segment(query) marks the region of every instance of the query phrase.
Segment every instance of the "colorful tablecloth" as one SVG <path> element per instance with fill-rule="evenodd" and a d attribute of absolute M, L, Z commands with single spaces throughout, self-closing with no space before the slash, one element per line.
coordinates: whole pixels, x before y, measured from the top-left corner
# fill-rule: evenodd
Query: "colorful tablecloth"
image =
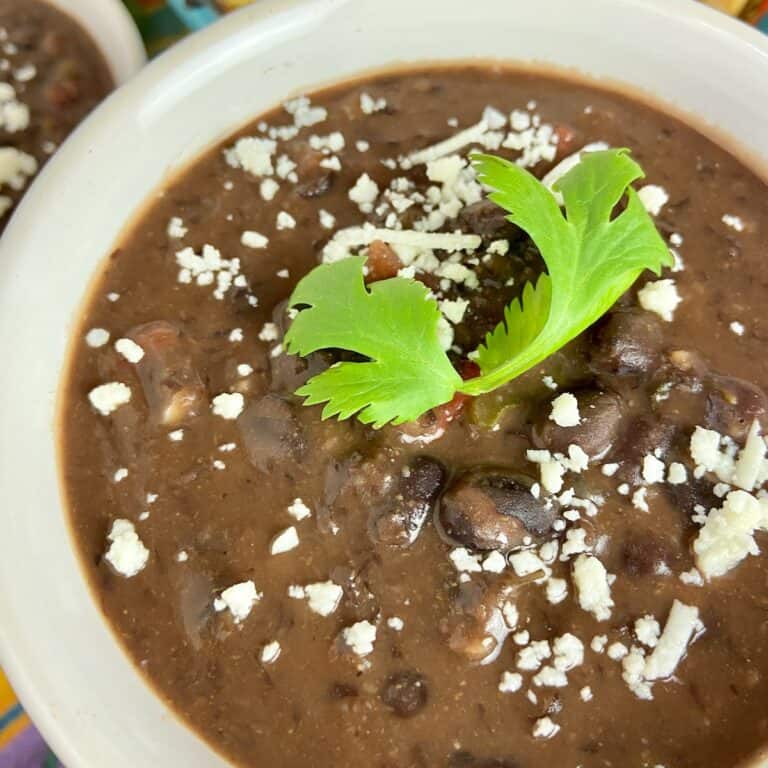
<path fill-rule="evenodd" d="M 159 52 L 183 36 L 215 21 L 221 14 L 259 0 L 124 0 L 139 27 L 150 54 Z M 49 749 L 23 710 L 0 669 L 0 768 L 60 768 L 61 764 Z M 708 4 L 739 17 L 768 33 L 768 0 L 705 0 Z M 109 768 L 106 766 L 94 766 L 94 768 Z"/>

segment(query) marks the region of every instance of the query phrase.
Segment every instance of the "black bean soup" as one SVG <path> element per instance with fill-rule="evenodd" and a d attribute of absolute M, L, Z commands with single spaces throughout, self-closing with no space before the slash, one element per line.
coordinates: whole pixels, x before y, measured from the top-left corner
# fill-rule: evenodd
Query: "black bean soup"
<path fill-rule="evenodd" d="M 761 553 L 768 514 L 764 493 L 768 322 L 765 318 L 766 184 L 733 156 L 681 121 L 618 93 L 546 75 L 485 64 L 386 73 L 287 101 L 208 152 L 159 194 L 110 257 L 87 307 L 67 376 L 61 440 L 64 478 L 78 546 L 100 604 L 128 651 L 158 690 L 216 748 L 241 766 L 421 768 L 723 768 L 734 767 L 768 740 L 768 564 Z M 297 280 L 320 262 L 344 256 L 344 229 L 369 223 L 378 235 L 365 247 L 369 282 L 398 274 L 416 277 L 432 289 L 443 312 L 445 345 L 460 372 L 472 367 L 466 357 L 543 265 L 536 247 L 485 195 L 466 157 L 478 147 L 513 160 L 540 177 L 592 142 L 630 149 L 647 174 L 638 194 L 675 256 L 660 278 L 647 272 L 602 320 L 540 366 L 489 395 L 456 399 L 410 424 L 374 429 L 353 421 L 324 420 L 292 393 L 339 356 L 287 356 L 281 342 L 294 314 L 285 304 Z M 430 247 L 430 232 L 478 234 L 483 244 L 472 251 Z"/>
<path fill-rule="evenodd" d="M 65 13 L 39 0 L 0 0 L 0 233 L 5 226 L 13 209 L 36 173 L 75 127 L 115 86 L 104 57 L 86 31 Z"/>

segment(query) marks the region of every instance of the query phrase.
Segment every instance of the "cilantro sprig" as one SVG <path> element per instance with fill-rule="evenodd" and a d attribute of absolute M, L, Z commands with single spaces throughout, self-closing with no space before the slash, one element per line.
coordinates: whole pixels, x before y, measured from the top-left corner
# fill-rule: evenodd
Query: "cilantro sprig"
<path fill-rule="evenodd" d="M 497 156 L 473 155 L 479 180 L 492 190 L 489 198 L 509 212 L 508 219 L 526 232 L 539 249 L 548 271 L 535 282 L 526 284 L 521 295 L 505 309 L 504 317 L 473 355 L 482 375 L 462 382 L 438 340 L 439 308 L 425 286 L 415 280 L 397 277 L 365 286 L 362 256 L 316 267 L 298 283 L 290 299 L 290 306 L 302 308 L 284 338 L 287 352 L 303 355 L 322 349 L 343 349 L 366 357 L 364 362 L 341 362 L 307 381 L 296 393 L 309 405 L 324 403 L 323 418 L 354 416 L 377 427 L 414 420 L 430 409 L 449 401 L 458 392 L 474 395 L 490 392 L 527 371 L 567 344 L 602 316 L 647 268 L 658 274 L 663 266 L 672 266 L 671 255 L 631 184 L 645 175 L 625 149 L 589 153 L 554 186 L 564 199 L 562 211 L 551 191 L 526 170 Z M 615 216 L 616 206 L 626 198 L 625 209 Z"/>

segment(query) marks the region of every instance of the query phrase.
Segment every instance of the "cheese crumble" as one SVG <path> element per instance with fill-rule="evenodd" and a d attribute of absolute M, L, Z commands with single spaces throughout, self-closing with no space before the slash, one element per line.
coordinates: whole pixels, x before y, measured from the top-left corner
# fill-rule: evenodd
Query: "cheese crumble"
<path fill-rule="evenodd" d="M 118 573 L 127 578 L 131 578 L 143 570 L 147 563 L 149 556 L 149 552 L 139 537 L 132 522 L 124 519 L 116 519 L 113 523 L 108 538 L 110 545 L 105 555 L 105 559 L 109 562 Z"/>
<path fill-rule="evenodd" d="M 549 418 L 559 426 L 564 427 L 570 427 L 577 426 L 581 421 L 577 399 L 573 394 L 565 392 L 560 395 L 552 401 L 552 406 Z"/>
<path fill-rule="evenodd" d="M 239 624 L 248 617 L 254 605 L 262 598 L 262 594 L 257 591 L 253 581 L 249 580 L 231 586 L 221 592 L 219 596 L 214 601 L 214 609 L 219 612 L 229 609 L 235 623 Z"/>
<path fill-rule="evenodd" d="M 349 627 L 343 629 L 342 634 L 342 638 L 345 644 L 358 656 L 364 656 L 368 655 L 373 651 L 377 633 L 376 626 L 366 620 L 355 623 Z"/>
<path fill-rule="evenodd" d="M 234 420 L 238 418 L 242 412 L 244 407 L 244 396 L 240 393 L 221 393 L 213 398 L 212 403 L 212 410 L 213 414 L 227 420 Z"/>
<path fill-rule="evenodd" d="M 115 343 L 115 350 L 130 363 L 137 364 L 144 358 L 144 352 L 143 348 L 132 340 L 127 338 L 120 338 Z"/>
<path fill-rule="evenodd" d="M 89 392 L 88 398 L 92 406 L 101 414 L 105 416 L 109 415 L 121 406 L 127 404 L 131 399 L 131 389 L 123 383 L 119 382 L 110 382 L 98 386 Z"/>
<path fill-rule="evenodd" d="M 667 278 L 648 282 L 638 293 L 638 299 L 642 308 L 656 314 L 664 320 L 670 323 L 673 319 L 675 310 L 682 300 L 677 291 L 674 279 Z"/>
<path fill-rule="evenodd" d="M 611 595 L 607 572 L 601 561 L 597 557 L 585 554 L 580 554 L 573 564 L 573 577 L 577 592 L 579 604 L 583 610 L 590 612 L 600 621 L 609 619 L 614 604 Z"/>

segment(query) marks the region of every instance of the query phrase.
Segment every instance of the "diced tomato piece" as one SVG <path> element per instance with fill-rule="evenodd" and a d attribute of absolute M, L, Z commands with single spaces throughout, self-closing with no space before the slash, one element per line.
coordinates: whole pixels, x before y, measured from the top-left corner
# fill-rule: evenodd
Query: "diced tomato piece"
<path fill-rule="evenodd" d="M 379 240 L 373 240 L 368 248 L 368 253 L 366 265 L 368 269 L 368 273 L 366 277 L 366 282 L 370 283 L 395 277 L 403 265 L 396 253 L 389 245 Z"/>

